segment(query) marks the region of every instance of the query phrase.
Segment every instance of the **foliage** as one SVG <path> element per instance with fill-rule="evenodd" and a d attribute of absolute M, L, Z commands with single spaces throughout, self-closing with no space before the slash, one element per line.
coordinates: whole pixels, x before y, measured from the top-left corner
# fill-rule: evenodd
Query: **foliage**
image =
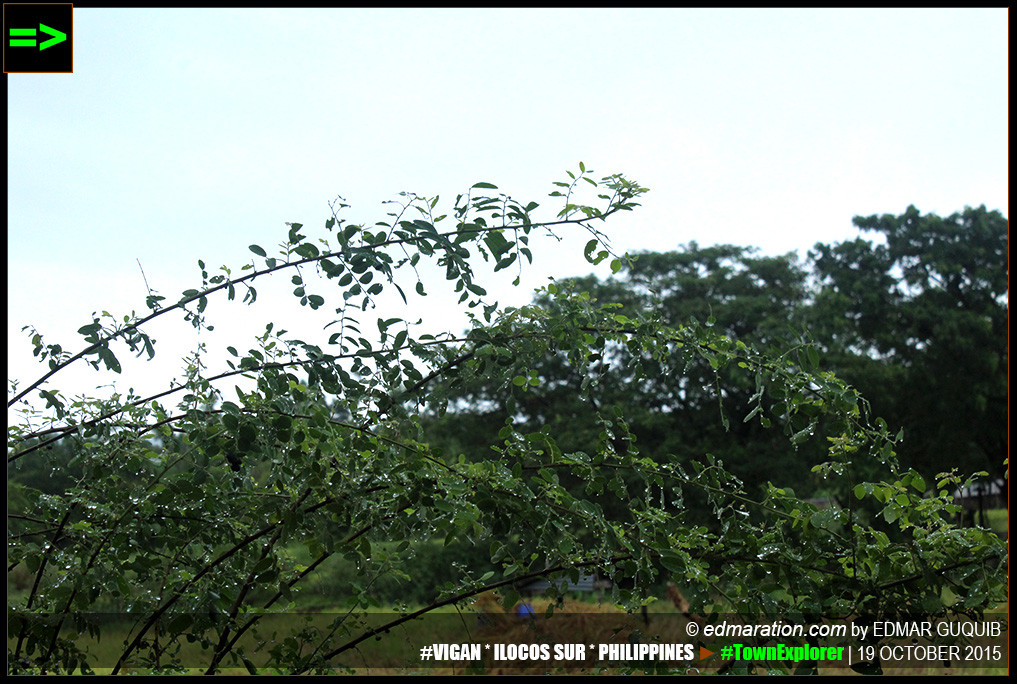
<path fill-rule="evenodd" d="M 172 303 L 150 291 L 146 317 L 96 316 L 79 331 L 88 345 L 75 355 L 29 328 L 36 355 L 50 367 L 40 380 L 12 390 L 8 406 L 23 410 L 25 421 L 9 427 L 8 464 L 47 457 L 46 446 L 70 443 L 74 481 L 64 491 L 47 493 L 26 484 L 20 490 L 19 527 L 9 539 L 9 572 L 27 572 L 33 577 L 27 594 L 9 598 L 9 671 L 86 672 L 97 665 L 72 636 L 103 632 L 102 611 L 131 616 L 133 628 L 111 670 L 175 671 L 194 664 L 180 654 L 187 639 L 200 645 L 206 672 L 232 666 L 300 673 L 332 671 L 360 644 L 417 615 L 501 588 L 507 606 L 514 601 L 513 583 L 537 577 L 572 577 L 593 570 L 615 580 L 614 600 L 635 608 L 661 573 L 687 587 L 698 608 L 719 597 L 740 615 L 829 616 L 961 612 L 975 615 L 1004 596 L 1005 549 L 993 534 L 950 526 L 949 481 L 931 483 L 895 462 L 894 435 L 853 389 L 819 367 L 814 347 L 779 354 L 759 349 L 706 324 L 667 322 L 656 309 L 625 309 L 597 302 L 583 291 L 551 283 L 542 292 L 553 305 L 503 308 L 489 301 L 476 267 L 521 268 L 539 234 L 569 229 L 587 229 L 586 258 L 621 271 L 626 258 L 613 255 L 599 227 L 612 215 L 635 207 L 646 189 L 618 174 L 596 181 L 583 164 L 553 191 L 565 204 L 553 220 L 536 221 L 537 203 L 522 204 L 481 182 L 457 198 L 449 215 L 438 215 L 439 199 L 404 194 L 388 218 L 372 226 L 349 224 L 339 203 L 314 241 L 295 223 L 276 254 L 252 244 L 255 260 L 239 269 L 201 270 L 202 283 Z M 744 406 L 718 420 L 753 422 L 801 445 L 830 434 L 820 475 L 854 488 L 850 508 L 821 510 L 774 485 L 755 497 L 709 452 L 693 463 L 672 456 L 645 457 L 621 409 L 594 406 L 593 393 L 615 349 L 624 347 L 633 381 L 679 378 L 694 360 L 713 370 L 716 397 L 724 397 L 723 373 L 734 369 L 752 388 Z M 294 338 L 270 322 L 247 352 L 228 346 L 228 368 L 210 376 L 199 353 L 189 359 L 187 381 L 154 395 L 70 400 L 47 382 L 79 361 L 118 374 L 121 348 L 152 357 L 156 346 L 145 326 L 170 313 L 201 330 L 217 297 L 254 305 L 263 282 L 273 274 L 288 275 L 301 305 L 324 314 L 337 304 L 325 346 Z M 420 417 L 444 414 L 463 387 L 484 379 L 503 391 L 537 392 L 544 381 L 535 363 L 551 353 L 575 371 L 577 396 L 588 401 L 598 427 L 593 444 L 563 450 L 554 425 L 521 426 L 509 406 L 492 452 L 467 456 L 427 442 Z M 479 575 L 466 563 L 425 608 L 395 615 L 381 626 L 357 627 L 356 616 L 377 607 L 369 590 L 375 582 L 417 579 L 414 552 L 428 539 L 446 545 L 466 543 L 496 568 Z M 419 275 L 428 261 L 444 270 L 451 291 L 472 313 L 472 327 L 464 334 L 419 334 L 402 318 L 365 320 L 383 290 L 427 292 Z M 355 565 L 358 574 L 332 630 L 281 635 L 258 631 L 264 614 L 287 611 L 331 558 Z M 719 523 L 711 530 L 693 521 L 689 503 L 695 497 Z M 47 403 L 38 413 L 24 400 L 36 391 Z M 595 206 L 580 198 L 589 185 L 599 195 Z M 880 476 L 859 482 L 856 474 L 876 469 Z M 945 606 L 944 586 L 961 598 Z"/>
<path fill-rule="evenodd" d="M 753 250 L 729 245 L 701 247 L 694 242 L 667 253 L 640 253 L 609 279 L 585 278 L 557 282 L 557 287 L 588 293 L 596 303 L 618 305 L 625 310 L 656 310 L 667 325 L 680 326 L 695 322 L 775 354 L 808 355 L 810 338 L 822 354 L 819 366 L 860 389 L 877 414 L 906 430 L 899 457 L 929 480 L 945 470 L 1004 472 L 1007 429 L 1007 221 L 997 212 L 969 208 L 946 219 L 919 213 L 913 206 L 903 216 L 856 217 L 858 227 L 885 235 L 885 245 L 859 239 L 833 245 L 818 244 L 808 260 L 800 263 L 795 255 L 757 256 Z M 844 495 L 810 473 L 811 466 L 824 458 L 819 439 L 795 448 L 755 422 L 718 421 L 718 412 L 737 412 L 756 391 L 752 376 L 735 367 L 719 370 L 695 354 L 688 354 L 680 373 L 663 373 L 643 358 L 644 378 L 637 380 L 630 370 L 635 358 L 624 345 L 615 345 L 596 369 L 598 381 L 588 398 L 601 409 L 622 408 L 644 456 L 676 455 L 688 462 L 709 451 L 723 459 L 727 468 L 751 485 L 762 487 L 769 481 L 821 496 Z M 561 354 L 520 360 L 517 365 L 538 371 L 540 387 L 516 387 L 506 394 L 493 378 L 461 388 L 458 407 L 432 430 L 435 439 L 470 453 L 485 453 L 492 430 L 510 414 L 527 426 L 551 425 L 563 449 L 581 449 L 594 442 L 599 427 L 578 390 L 588 370 L 565 362 Z M 544 294 L 535 302 L 554 311 L 554 298 Z M 457 429 L 468 421 L 475 429 Z"/>
<path fill-rule="evenodd" d="M 727 469 L 761 493 L 768 480 L 800 490 L 816 487 L 811 467 L 825 459 L 824 439 L 793 443 L 756 420 L 742 421 L 758 390 L 755 374 L 737 364 L 720 365 L 690 346 L 676 349 L 666 368 L 636 345 L 609 344 L 593 366 L 571 364 L 562 352 L 517 359 L 513 374 L 535 371 L 541 380 L 539 386 L 509 386 L 507 393 L 495 377 L 483 377 L 459 388 L 454 410 L 428 429 L 433 441 L 469 453 L 487 453 L 504 418 L 511 414 L 518 425 L 535 430 L 550 426 L 563 450 L 583 450 L 596 443 L 601 428 L 590 404 L 603 412 L 623 411 L 631 431 L 638 435 L 640 453 L 657 459 L 672 456 L 686 464 L 709 452 L 723 459 Z M 612 279 L 600 280 L 593 276 L 556 282 L 554 296 L 546 292 L 534 302 L 556 316 L 563 315 L 557 290 L 588 297 L 593 305 L 626 311 L 654 311 L 662 324 L 692 330 L 698 326 L 806 366 L 814 350 L 801 331 L 799 312 L 805 301 L 807 273 L 791 254 L 774 257 L 757 256 L 752 250 L 729 245 L 701 247 L 694 242 L 668 253 L 641 253 L 626 261 Z M 701 505 L 703 525 L 717 520 Z"/>

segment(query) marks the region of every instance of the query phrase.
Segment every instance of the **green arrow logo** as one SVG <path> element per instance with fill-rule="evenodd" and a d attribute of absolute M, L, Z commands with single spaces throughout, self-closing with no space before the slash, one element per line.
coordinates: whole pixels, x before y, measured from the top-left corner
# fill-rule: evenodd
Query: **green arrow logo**
<path fill-rule="evenodd" d="M 10 47 L 35 47 L 37 43 L 35 38 L 36 34 L 36 29 L 17 29 L 11 28 L 10 33 L 11 39 L 9 43 Z M 39 51 L 44 50 L 66 40 L 66 33 L 40 23 L 39 28 L 40 31 L 52 37 L 39 45 Z M 18 35 L 18 39 L 13 37 Z"/>

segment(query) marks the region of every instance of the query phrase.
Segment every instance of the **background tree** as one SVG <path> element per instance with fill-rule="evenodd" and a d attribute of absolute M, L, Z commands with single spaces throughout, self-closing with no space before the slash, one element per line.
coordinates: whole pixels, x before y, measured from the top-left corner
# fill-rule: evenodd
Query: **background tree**
<path fill-rule="evenodd" d="M 39 457 L 45 447 L 64 439 L 81 474 L 60 494 L 24 487 L 19 532 L 9 537 L 9 572 L 27 572 L 32 577 L 28 592 L 9 594 L 9 671 L 88 671 L 96 662 L 74 637 L 104 631 L 98 611 L 119 610 L 134 621 L 111 670 L 176 671 L 186 667 L 184 644 L 198 643 L 205 672 L 232 666 L 302 673 L 332 671 L 352 649 L 420 615 L 500 587 L 511 606 L 514 583 L 540 577 L 575 579 L 592 569 L 616 580 L 613 600 L 632 608 L 642 603 L 662 572 L 683 582 L 700 612 L 714 601 L 750 620 L 766 615 L 818 616 L 979 613 L 1004 597 L 1005 548 L 993 534 L 949 525 L 951 479 L 933 484 L 895 462 L 893 430 L 871 419 L 866 401 L 830 373 L 818 371 L 815 353 L 769 353 L 701 323 L 670 324 L 656 308 L 625 310 L 567 286 L 548 286 L 549 305 L 504 309 L 489 301 L 475 266 L 485 262 L 495 271 L 518 266 L 531 255 L 531 238 L 549 230 L 586 229 L 588 261 L 623 269 L 625 258 L 612 256 L 598 227 L 614 213 L 634 208 L 645 189 L 618 174 L 595 180 L 583 164 L 551 193 L 565 204 L 554 219 L 535 221 L 536 204 L 484 194 L 495 186 L 481 182 L 457 198 L 448 216 L 437 213 L 439 199 L 404 195 L 395 212 L 372 226 L 348 224 L 339 204 L 315 240 L 294 223 L 276 254 L 251 244 L 252 263 L 211 273 L 200 260 L 201 285 L 172 302 L 149 292 L 147 317 L 96 316 L 79 330 L 87 345 L 75 355 L 30 329 L 35 354 L 50 368 L 38 381 L 12 387 L 9 409 L 23 409 L 26 421 L 8 428 L 8 464 Z M 630 355 L 626 378 L 682 388 L 677 378 L 704 362 L 712 370 L 717 403 L 725 403 L 727 370 L 753 384 L 745 421 L 758 421 L 799 446 L 826 434 L 826 462 L 815 467 L 828 480 L 852 485 L 857 501 L 845 509 L 821 510 L 776 485 L 751 492 L 710 453 L 691 463 L 673 454 L 645 458 L 622 406 L 601 406 L 595 392 L 622 348 Z M 173 313 L 198 330 L 219 298 L 256 304 L 258 288 L 272 275 L 285 273 L 301 306 L 329 314 L 327 345 L 300 340 L 270 322 L 246 352 L 229 345 L 227 367 L 210 373 L 197 353 L 188 359 L 186 381 L 154 395 L 71 400 L 46 383 L 80 361 L 119 374 L 121 349 L 154 356 L 155 346 L 145 327 L 154 319 Z M 568 365 L 599 427 L 595 439 L 565 450 L 554 423 L 529 426 L 510 403 L 487 459 L 430 442 L 420 417 L 446 414 L 469 386 L 536 391 L 543 382 L 538 366 L 549 357 Z M 462 565 L 428 604 L 371 624 L 365 614 L 378 605 L 368 590 L 382 579 L 411 582 L 419 571 L 413 539 L 472 546 L 496 571 Z M 450 289 L 473 315 L 467 333 L 418 334 L 401 318 L 362 320 L 383 290 L 427 292 L 416 269 L 429 260 L 444 270 Z M 356 569 L 340 613 L 327 627 L 265 625 L 266 616 L 294 609 L 303 588 L 338 558 Z M 722 525 L 708 531 L 685 502 L 696 497 Z M 24 400 L 36 391 L 48 406 L 39 414 Z M 894 537 L 868 524 L 874 514 L 895 530 Z M 591 185 L 599 195 L 587 205 L 579 192 Z M 859 463 L 879 476 L 858 481 Z"/>
<path fill-rule="evenodd" d="M 986 470 L 1002 480 L 1007 456 L 1008 338 L 1008 221 L 998 212 L 969 207 L 946 218 L 919 212 L 913 205 L 903 214 L 854 218 L 860 229 L 879 234 L 881 241 L 857 240 L 833 245 L 817 244 L 811 255 L 821 287 L 810 310 L 809 326 L 824 347 L 824 365 L 860 389 L 884 419 L 904 428 L 905 439 L 897 448 L 903 462 L 930 476 L 949 469 Z"/>

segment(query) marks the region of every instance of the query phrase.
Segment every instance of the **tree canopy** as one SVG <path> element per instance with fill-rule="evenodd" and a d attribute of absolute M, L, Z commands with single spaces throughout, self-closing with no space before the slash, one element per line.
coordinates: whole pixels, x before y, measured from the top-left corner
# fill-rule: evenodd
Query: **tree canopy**
<path fill-rule="evenodd" d="M 655 311 L 668 325 L 700 325 L 775 354 L 802 353 L 810 342 L 822 351 L 819 365 L 857 388 L 888 423 L 904 428 L 905 439 L 896 447 L 903 461 L 930 479 L 951 468 L 967 474 L 985 470 L 1000 478 L 1005 471 L 1007 423 L 1007 221 L 997 212 L 970 208 L 946 219 L 920 215 L 913 206 L 902 216 L 856 217 L 858 227 L 890 236 L 884 244 L 858 239 L 832 245 L 818 244 L 803 263 L 795 255 L 759 256 L 750 248 L 725 245 L 702 247 L 693 242 L 672 252 L 635 254 L 612 279 L 580 278 L 559 281 L 558 286 L 589 294 L 590 300 L 628 310 Z M 671 453 L 690 460 L 712 451 L 748 483 L 763 487 L 768 481 L 824 495 L 831 494 L 810 470 L 824 455 L 814 442 L 795 449 L 755 422 L 724 421 L 722 415 L 748 405 L 755 388 L 750 375 L 727 368 L 720 392 L 715 385 L 716 370 L 704 359 L 690 354 L 681 373 L 669 374 L 657 368 L 637 380 L 630 369 L 636 356 L 620 344 L 603 356 L 592 401 L 597 405 L 623 409 L 644 454 L 656 456 Z M 534 425 L 557 424 L 559 437 L 576 449 L 590 442 L 599 428 L 577 390 L 587 372 L 551 353 L 539 362 L 540 387 L 516 388 L 507 395 L 491 381 L 461 390 L 461 409 L 444 421 L 450 425 L 487 420 L 489 430 L 437 430 L 462 446 L 462 439 L 476 440 L 467 450 L 485 451 L 482 441 L 512 404 L 516 415 Z M 544 294 L 534 303 L 554 310 L 554 298 Z"/>
<path fill-rule="evenodd" d="M 575 579 L 593 569 L 614 580 L 612 600 L 631 609 L 640 606 L 663 577 L 681 583 L 699 611 L 717 604 L 748 619 L 777 615 L 804 621 L 858 615 L 980 613 L 1005 596 L 1005 546 L 990 532 L 951 525 L 955 506 L 946 495 L 960 478 L 931 481 L 896 460 L 897 429 L 876 418 L 857 391 L 823 368 L 817 346 L 803 339 L 781 348 L 785 303 L 765 294 L 776 288 L 791 300 L 802 285 L 793 267 L 722 247 L 665 266 L 681 275 L 680 287 L 655 276 L 666 269 L 613 254 L 601 228 L 613 214 L 634 209 L 647 189 L 619 174 L 598 179 L 582 164 L 551 192 L 562 203 L 557 215 L 540 221 L 537 202 L 518 202 L 489 183 L 476 183 L 442 215 L 439 199 L 402 194 L 396 210 L 372 226 L 350 224 L 338 203 L 320 233 L 292 223 L 278 252 L 251 244 L 251 262 L 211 273 L 200 260 L 201 284 L 172 301 L 149 291 L 147 316 L 96 316 L 79 330 L 85 346 L 76 354 L 28 329 L 36 354 L 49 368 L 38 381 L 12 387 L 9 409 L 21 409 L 26 420 L 8 427 L 8 466 L 69 455 L 72 481 L 60 492 L 9 482 L 9 571 L 27 575 L 26 591 L 8 596 L 10 672 L 85 672 L 98 665 L 76 635 L 103 633 L 102 612 L 131 616 L 129 635 L 108 668 L 169 672 L 187 668 L 179 650 L 187 639 L 200 644 L 204 672 L 232 666 L 300 673 L 333 671 L 359 645 L 438 607 L 464 604 L 496 588 L 511 606 L 517 582 L 540 577 Z M 157 350 L 146 325 L 170 313 L 201 330 L 221 299 L 257 306 L 257 288 L 287 275 L 297 302 L 326 318 L 327 344 L 298 339 L 270 320 L 247 350 L 229 345 L 227 367 L 208 371 L 197 354 L 189 359 L 186 382 L 145 398 L 128 394 L 70 400 L 54 384 L 65 367 L 86 362 L 102 373 L 118 373 L 123 350 L 152 357 Z M 824 455 L 814 472 L 853 494 L 844 507 L 821 509 L 777 483 L 751 489 L 699 439 L 686 453 L 642 453 L 643 436 L 623 405 L 601 394 L 617 381 L 649 388 L 697 410 L 696 431 L 709 413 L 720 426 Z M 511 309 L 489 301 L 480 269 L 520 268 L 546 233 L 587 230 L 586 259 L 643 278 L 632 303 L 600 301 L 576 282 L 550 283 L 536 304 Z M 453 563 L 451 579 L 424 605 L 393 614 L 380 625 L 355 619 L 377 607 L 369 587 L 384 579 L 413 583 L 424 540 L 447 546 L 467 544 L 491 570 Z M 428 293 L 417 271 L 428 261 L 445 271 L 449 295 L 472 312 L 469 331 L 422 335 L 401 317 L 371 319 L 374 299 L 390 288 L 405 300 Z M 332 627 L 277 635 L 262 627 L 266 615 L 295 610 L 307 585 L 336 557 L 352 564 L 356 573 Z M 477 400 L 505 401 L 498 420 L 475 423 L 490 434 L 486 450 L 466 453 L 428 435 L 427 422 L 455 410 L 466 389 Z M 775 330 L 754 341 L 739 340 L 738 318 L 697 310 L 696 288 L 722 289 L 737 280 L 756 295 L 738 302 L 763 312 Z M 580 435 L 530 399 L 567 392 L 585 423 Z M 714 277 L 723 264 L 739 262 L 732 277 Z M 25 400 L 35 393 L 48 404 L 38 412 Z"/>
<path fill-rule="evenodd" d="M 905 439 L 896 447 L 903 462 L 931 475 L 957 467 L 987 471 L 1002 479 L 1007 458 L 1008 336 L 1008 221 L 997 211 L 971 207 L 945 218 L 920 212 L 913 205 L 900 215 L 855 217 L 855 224 L 864 231 L 876 233 L 880 241 L 859 239 L 835 245 L 817 244 L 812 256 L 821 285 L 808 322 L 824 349 L 824 363 L 861 390 L 885 419 L 905 429 Z"/>

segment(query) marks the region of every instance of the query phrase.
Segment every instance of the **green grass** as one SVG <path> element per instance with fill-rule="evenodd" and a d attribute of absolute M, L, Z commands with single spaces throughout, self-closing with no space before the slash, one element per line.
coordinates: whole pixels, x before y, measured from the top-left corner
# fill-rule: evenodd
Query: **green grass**
<path fill-rule="evenodd" d="M 1008 509 L 1002 508 L 986 511 L 986 516 L 989 528 L 998 534 L 1008 533 Z"/>

